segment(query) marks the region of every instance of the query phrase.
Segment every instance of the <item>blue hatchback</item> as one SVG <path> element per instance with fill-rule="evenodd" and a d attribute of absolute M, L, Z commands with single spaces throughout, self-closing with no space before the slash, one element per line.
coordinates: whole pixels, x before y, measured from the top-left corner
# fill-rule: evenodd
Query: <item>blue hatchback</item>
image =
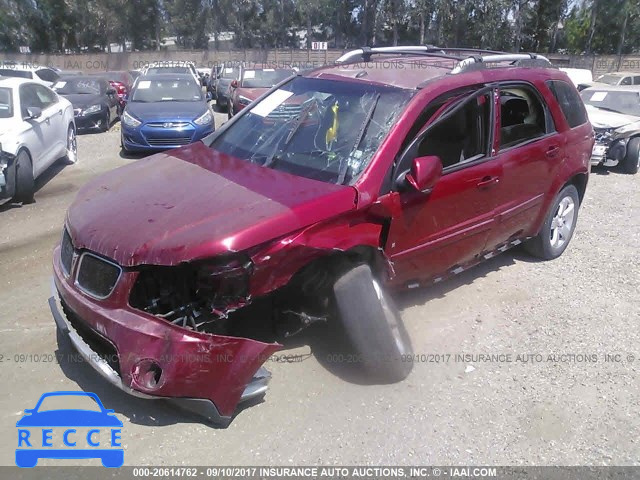
<path fill-rule="evenodd" d="M 191 75 L 177 74 L 157 74 L 139 77 L 129 97 L 121 119 L 121 147 L 126 152 L 155 151 L 178 147 L 195 142 L 212 133 L 215 129 L 213 112 L 207 103 L 201 88 Z"/>
<path fill-rule="evenodd" d="M 39 458 L 62 459 L 82 459 L 99 458 L 105 467 L 117 468 L 124 464 L 124 451 L 120 442 L 122 423 L 114 414 L 114 410 L 105 408 L 97 395 L 91 392 L 61 391 L 42 394 L 34 409 L 25 409 L 25 415 L 15 424 L 18 428 L 18 446 L 15 459 L 17 467 L 35 467 Z M 45 399 L 59 396 L 84 396 L 92 398 L 97 404 L 98 410 L 72 409 L 63 409 L 45 410 L 40 408 Z M 70 448 L 55 448 L 59 445 L 54 445 L 54 428 L 65 432 L 58 436 L 64 441 L 64 446 Z M 75 428 L 91 427 L 86 436 L 87 448 L 83 448 L 81 436 Z M 105 444 L 100 442 L 98 438 L 102 430 L 106 430 L 110 441 Z"/>

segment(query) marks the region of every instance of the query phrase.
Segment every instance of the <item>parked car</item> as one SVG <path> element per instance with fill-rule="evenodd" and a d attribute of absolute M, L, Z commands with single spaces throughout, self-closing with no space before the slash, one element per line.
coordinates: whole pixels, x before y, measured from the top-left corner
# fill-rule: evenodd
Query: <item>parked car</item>
<path fill-rule="evenodd" d="M 640 72 L 627 72 L 622 71 L 618 72 L 613 72 L 601 75 L 595 79 L 595 84 L 603 84 L 615 86 L 623 86 L 640 85 Z"/>
<path fill-rule="evenodd" d="M 207 103 L 199 84 L 188 74 L 158 74 L 139 77 L 123 113 L 121 125 L 121 146 L 124 151 L 154 151 L 176 147 L 195 142 L 212 133 L 215 129 L 213 112 Z"/>
<path fill-rule="evenodd" d="M 35 189 L 34 180 L 58 159 L 63 158 L 70 164 L 77 162 L 77 147 L 73 108 L 69 101 L 59 96 L 51 89 L 29 79 L 17 78 L 0 78 L 0 198 L 12 198 L 16 201 L 27 203 L 32 202 Z"/>
<path fill-rule="evenodd" d="M 593 84 L 593 76 L 591 70 L 586 69 L 572 68 L 560 68 L 561 71 L 565 72 L 576 87 L 580 91 L 587 88 Z"/>
<path fill-rule="evenodd" d="M 111 85 L 116 91 L 117 96 L 118 96 L 120 111 L 123 110 L 126 103 L 127 96 L 131 90 L 134 83 L 134 76 L 127 71 L 108 71 L 97 75 L 107 79 Z"/>
<path fill-rule="evenodd" d="M 229 102 L 229 88 L 232 81 L 239 80 L 242 65 L 237 63 L 224 63 L 216 80 L 215 85 L 215 92 L 216 104 L 220 110 L 224 111 L 228 108 Z"/>
<path fill-rule="evenodd" d="M 217 99 L 216 85 L 222 70 L 223 66 L 222 64 L 215 64 L 211 69 L 207 82 L 207 90 L 210 95 L 210 99 Z"/>
<path fill-rule="evenodd" d="M 598 165 L 607 167 L 620 166 L 622 170 L 630 174 L 636 174 L 640 166 L 640 85 L 638 86 L 602 86 L 585 89 L 580 93 L 586 106 L 589 118 L 595 130 L 595 140 L 591 160 L 592 165 Z"/>
<path fill-rule="evenodd" d="M 188 74 L 192 76 L 197 83 L 200 83 L 200 78 L 196 70 L 195 66 L 192 62 L 178 61 L 157 61 L 159 62 L 154 62 L 142 69 L 141 74 L 142 76 L 161 74 Z"/>
<path fill-rule="evenodd" d="M 74 112 L 76 126 L 79 131 L 88 130 L 108 131 L 113 120 L 120 116 L 120 103 L 116 90 L 106 78 L 91 76 L 73 76 L 64 77 L 55 84 L 54 90 L 72 103 Z"/>
<path fill-rule="evenodd" d="M 9 77 L 25 78 L 42 84 L 49 87 L 56 83 L 60 77 L 58 73 L 52 68 L 42 66 L 30 66 L 17 63 L 11 66 L 8 62 L 4 62 L 2 68 L 0 68 L 0 76 Z"/>
<path fill-rule="evenodd" d="M 546 58 L 523 55 L 462 56 L 430 52 L 427 46 L 408 51 L 398 49 L 366 49 L 346 54 L 341 65 L 323 67 L 292 78 L 237 114 L 206 141 L 150 157 L 110 172 L 83 187 L 68 210 L 61 243 L 54 253 L 55 292 L 50 305 L 58 326 L 91 359 L 92 347 L 119 360 L 111 364 L 89 361 L 111 383 L 134 395 L 189 398 L 189 405 L 208 409 L 209 418 L 226 424 L 239 403 L 264 394 L 270 376 L 260 365 L 280 347 L 279 340 L 317 322 L 327 322 L 352 343 L 354 361 L 380 383 L 404 380 L 411 370 L 412 345 L 389 291 L 420 287 L 441 281 L 522 242 L 531 254 L 550 260 L 563 254 L 573 235 L 588 179 L 594 134 L 579 96 L 567 75 L 551 67 Z"/>
<path fill-rule="evenodd" d="M 229 118 L 256 99 L 271 88 L 287 78 L 296 74 L 296 71 L 292 69 L 249 69 L 241 68 L 240 80 L 233 80 L 230 84 L 229 93 L 229 102 L 227 110 Z"/>

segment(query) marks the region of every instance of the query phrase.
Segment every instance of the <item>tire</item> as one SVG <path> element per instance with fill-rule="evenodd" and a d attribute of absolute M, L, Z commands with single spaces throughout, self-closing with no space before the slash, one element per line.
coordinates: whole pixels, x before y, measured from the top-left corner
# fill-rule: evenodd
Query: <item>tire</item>
<path fill-rule="evenodd" d="M 18 154 L 16 161 L 15 181 L 15 191 L 14 200 L 25 204 L 34 203 L 35 183 L 31 158 L 25 150 L 21 150 Z"/>
<path fill-rule="evenodd" d="M 68 128 L 67 139 L 67 143 L 66 154 L 64 158 L 64 162 L 69 165 L 76 164 L 78 159 L 77 154 L 77 139 L 75 130 L 71 124 Z"/>
<path fill-rule="evenodd" d="M 640 168 L 640 137 L 633 137 L 629 142 L 627 146 L 627 152 L 625 158 L 623 159 L 622 166 L 623 171 L 628 174 L 637 174 Z"/>
<path fill-rule="evenodd" d="M 413 351 L 408 334 L 395 305 L 374 277 L 368 265 L 359 265 L 343 274 L 336 280 L 333 289 L 339 317 L 343 328 L 363 367 L 373 378 L 384 383 L 393 383 L 401 381 L 407 377 L 413 366 L 410 360 Z"/>
<path fill-rule="evenodd" d="M 544 223 L 538 235 L 534 237 L 524 244 L 524 248 L 532 255 L 545 260 L 550 260 L 559 257 L 566 249 L 573 235 L 577 221 L 580 201 L 577 189 L 574 185 L 566 185 L 558 194 L 555 198 L 547 215 Z"/>
<path fill-rule="evenodd" d="M 110 113 L 108 109 L 107 109 L 103 120 L 103 124 L 102 124 L 100 129 L 102 132 L 106 132 L 109 130 L 111 121 L 110 117 Z"/>

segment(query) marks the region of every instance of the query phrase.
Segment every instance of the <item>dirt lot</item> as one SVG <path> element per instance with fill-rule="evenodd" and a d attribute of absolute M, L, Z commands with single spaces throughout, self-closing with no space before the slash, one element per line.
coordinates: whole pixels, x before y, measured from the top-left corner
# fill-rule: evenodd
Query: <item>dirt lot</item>
<path fill-rule="evenodd" d="M 15 424 L 25 408 L 32 408 L 43 391 L 80 389 L 97 393 L 107 408 L 113 408 L 124 424 L 125 465 L 358 464 L 639 464 L 640 412 L 640 316 L 638 247 L 640 243 L 640 177 L 597 171 L 592 174 L 574 240 L 564 256 L 554 262 L 537 262 L 518 251 L 507 253 L 434 288 L 414 292 L 399 299 L 418 360 L 410 377 L 399 385 L 367 386 L 338 357 L 312 351 L 304 342 L 285 353 L 302 354 L 300 362 L 267 362 L 274 377 L 264 402 L 241 411 L 227 429 L 215 429 L 165 403 L 134 399 L 105 383 L 84 363 L 57 364 L 35 356 L 59 351 L 54 324 L 46 302 L 50 294 L 51 252 L 60 236 L 65 211 L 80 186 L 93 176 L 136 160 L 119 157 L 119 129 L 117 125 L 109 133 L 80 136 L 78 166 L 53 168 L 40 181 L 35 203 L 27 206 L 0 205 L 0 303 L 2 310 L 0 329 L 0 418 L 0 464 L 13 465 L 16 434 Z M 479 355 L 502 355 L 488 361 Z M 605 362 L 605 354 L 620 355 Z"/>

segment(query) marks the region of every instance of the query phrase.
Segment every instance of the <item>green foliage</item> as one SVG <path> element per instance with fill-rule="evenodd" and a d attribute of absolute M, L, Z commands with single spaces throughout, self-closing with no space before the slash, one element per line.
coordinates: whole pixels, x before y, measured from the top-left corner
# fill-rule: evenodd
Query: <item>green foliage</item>
<path fill-rule="evenodd" d="M 636 0 L 0 0 L 0 51 L 17 51 L 20 46 L 28 46 L 35 52 L 85 51 L 95 49 L 108 49 L 110 44 L 130 45 L 135 50 L 161 48 L 160 39 L 175 35 L 178 48 L 195 49 L 218 48 L 222 37 L 232 33 L 234 46 L 242 48 L 279 48 L 298 47 L 306 41 L 328 41 L 331 47 L 348 48 L 365 44 L 372 45 L 414 44 L 422 42 L 450 47 L 474 47 L 500 50 L 590 52 L 597 53 L 628 53 L 640 51 L 640 2 Z"/>

